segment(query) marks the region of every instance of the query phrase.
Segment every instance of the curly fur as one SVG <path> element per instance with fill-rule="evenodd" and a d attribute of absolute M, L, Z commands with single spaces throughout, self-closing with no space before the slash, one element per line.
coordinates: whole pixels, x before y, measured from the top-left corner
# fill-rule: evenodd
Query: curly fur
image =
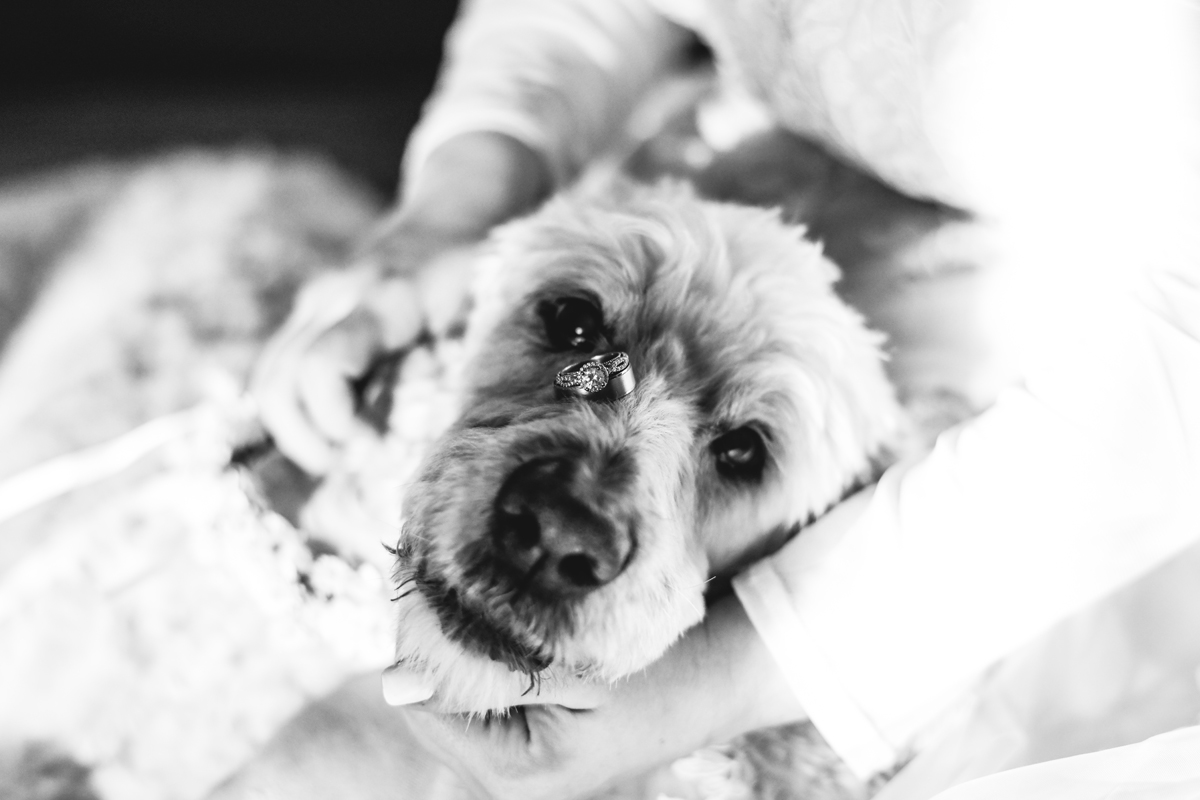
<path fill-rule="evenodd" d="M 468 577 L 452 548 L 462 543 L 467 566 L 480 558 L 480 540 L 446 525 L 468 510 L 472 487 L 442 485 L 442 473 L 486 487 L 524 455 L 568 446 L 600 462 L 605 451 L 628 452 L 633 479 L 613 481 L 612 501 L 625 515 L 659 508 L 653 546 L 638 552 L 637 573 L 568 608 L 508 609 L 504 593 L 478 585 L 466 592 L 486 614 L 522 631 L 521 647 L 537 651 L 527 670 L 552 660 L 531 682 L 519 651 L 509 666 L 446 635 L 437 604 L 415 592 L 399 603 L 409 653 L 419 653 L 449 695 L 484 701 L 584 671 L 599 679 L 633 669 L 700 616 L 705 575 L 733 572 L 739 563 L 772 548 L 839 494 L 892 439 L 897 414 L 879 368 L 878 339 L 829 291 L 837 272 L 816 247 L 769 212 L 701 202 L 680 187 L 618 188 L 560 197 L 537 216 L 502 231 L 481 271 L 470 345 L 475 361 L 465 410 L 408 498 L 414 520 L 421 503 L 430 503 L 426 526 L 409 525 L 401 550 L 427 538 L 447 547 L 430 560 L 439 570 L 422 593 Z M 328 169 L 258 157 L 192 155 L 151 164 L 88 191 L 87 222 L 73 237 L 51 284 L 10 344 L 4 372 L 10 422 L 1 472 L 111 434 L 153 415 L 196 401 L 214 364 L 242 375 L 266 332 L 285 312 L 292 286 L 329 261 L 374 218 L 375 208 Z M 376 535 L 395 536 L 396 486 L 457 403 L 457 379 L 431 397 L 437 414 L 412 413 L 423 381 L 400 381 L 394 432 L 387 445 L 347 456 L 349 474 L 334 474 L 303 512 L 307 525 L 349 552 L 374 553 Z M 562 362 L 531 345 L 539 326 L 528 303 L 535 295 L 577 286 L 597 293 L 621 320 L 618 344 L 634 353 L 643 387 L 616 410 L 549 400 L 549 378 Z M 808 727 L 755 732 L 728 749 L 762 797 L 854 796 L 836 758 Z M 154 674 L 126 681 L 124 762 L 173 765 L 150 777 L 184 787 L 213 756 L 139 720 L 188 717 L 177 710 L 211 697 L 212 674 L 205 671 L 203 697 L 181 695 L 171 674 L 171 700 L 154 693 Z M 344 747 L 327 746 L 328 706 L 317 705 L 280 739 L 293 742 L 294 729 L 318 734 L 300 757 L 275 763 L 301 796 L 321 796 L 320 786 L 337 785 L 330 796 L 361 795 L 371 768 L 361 729 L 347 722 Z M 767 481 L 759 487 L 723 485 L 712 472 L 704 444 L 716 426 L 746 414 L 778 427 Z M 876 235 L 880 209 L 832 203 L 813 208 L 843 210 L 851 239 L 878 242 L 884 256 L 899 250 L 894 237 Z M 401 776 L 390 786 L 412 786 L 424 751 L 390 742 L 378 750 Z M 805 218 L 852 273 L 857 263 L 837 229 L 806 212 Z M 256 702 L 231 694 L 263 733 L 281 718 L 257 716 L 274 695 L 255 689 Z M 18 551 L 58 534 L 40 516 L 22 522 Z M 374 673 L 350 720 L 372 719 L 379 691 Z M 456 462 L 447 446 L 458 437 L 484 459 L 472 466 Z M 216 731 L 214 720 L 195 718 L 186 728 L 192 743 Z M 82 705 L 62 741 L 78 741 L 93 729 L 77 721 L 92 706 Z M 90 676 L 70 681 L 76 693 L 98 675 L 91 655 L 76 665 Z M 214 653 L 246 620 L 239 620 L 203 644 Z M 268 659 L 280 640 L 264 635 L 252 643 Z M 902 386 L 912 371 L 902 349 L 894 366 Z M 323 655 L 290 659 L 310 671 Z M 416 371 L 420 348 L 403 362 L 406 373 Z M 499 369 L 498 358 L 515 359 L 517 374 Z M 639 604 L 662 609 L 656 618 L 639 613 Z M 97 554 L 107 545 L 88 531 Z M 401 571 L 412 574 L 411 553 Z"/>
<path fill-rule="evenodd" d="M 824 511 L 869 470 L 899 430 L 900 414 L 882 367 L 881 338 L 831 291 L 839 272 L 799 228 L 786 226 L 772 211 L 701 201 L 684 186 L 638 187 L 624 183 L 602 189 L 585 188 L 554 200 L 539 212 L 500 231 L 480 266 L 467 342 L 470 361 L 463 414 L 436 446 L 407 494 L 398 573 L 416 588 L 400 600 L 397 660 L 424 672 L 448 706 L 490 709 L 536 674 L 543 682 L 570 679 L 616 680 L 649 664 L 703 615 L 705 583 L 772 549 L 799 524 Z M 634 520 L 638 543 L 632 561 L 614 581 L 569 603 L 546 603 L 495 571 L 488 526 L 497 492 L 513 469 L 536 458 L 565 454 L 601 470 L 620 460 L 635 476 L 601 498 L 607 512 Z M 577 356 L 548 349 L 537 309 L 540 301 L 563 296 L 590 296 L 603 308 L 608 348 L 629 351 L 640 382 L 634 394 L 616 403 L 562 402 L 552 395 L 552 376 Z M 748 424 L 761 428 L 770 453 L 760 484 L 732 481 L 718 475 L 707 446 L 721 432 Z"/>

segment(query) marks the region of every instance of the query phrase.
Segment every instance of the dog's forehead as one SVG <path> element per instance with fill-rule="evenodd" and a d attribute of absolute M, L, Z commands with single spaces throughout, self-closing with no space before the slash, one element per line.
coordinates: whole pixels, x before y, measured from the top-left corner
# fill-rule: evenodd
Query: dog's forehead
<path fill-rule="evenodd" d="M 686 191 L 652 191 L 628 196 L 618 203 L 566 202 L 544 214 L 523 244 L 523 268 L 509 270 L 506 280 L 525 287 L 526 307 L 540 300 L 575 296 L 593 299 L 600 307 L 617 346 L 633 351 L 682 387 L 688 385 L 706 411 L 724 416 L 744 416 L 761 406 L 770 416 L 779 417 L 803 360 L 797 357 L 808 345 L 803 316 L 833 298 L 829 286 L 837 274 L 813 244 L 804 240 L 800 229 L 783 225 L 772 212 L 702 202 Z"/>

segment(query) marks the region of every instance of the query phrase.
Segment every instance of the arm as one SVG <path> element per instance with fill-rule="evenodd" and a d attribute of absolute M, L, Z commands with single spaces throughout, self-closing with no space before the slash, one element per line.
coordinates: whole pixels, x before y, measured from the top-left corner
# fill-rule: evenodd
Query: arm
<path fill-rule="evenodd" d="M 356 418 L 352 384 L 382 353 L 410 345 L 423 330 L 446 331 L 462 316 L 470 277 L 471 249 L 496 224 L 536 205 L 549 190 L 549 178 L 540 158 L 523 145 L 499 133 L 465 133 L 441 145 L 429 159 L 422 180 L 410 189 L 411 198 L 385 219 L 346 269 L 321 275 L 301 292 L 286 323 L 268 342 L 256 366 L 251 386 L 262 418 L 282 451 L 310 473 L 321 474 L 331 468 L 338 446 L 354 437 L 373 435 L 367 425 Z"/>
<path fill-rule="evenodd" d="M 446 40 L 446 57 L 436 90 L 408 144 L 405 156 L 406 204 L 431 154 L 446 142 L 465 132 L 484 131 L 502 133 L 542 156 L 556 186 L 567 182 L 611 142 L 643 92 L 677 57 L 685 41 L 685 32 L 659 15 L 646 0 L 469 0 Z"/>
<path fill-rule="evenodd" d="M 354 414 L 353 384 L 382 353 L 410 345 L 423 330 L 444 331 L 462 317 L 470 275 L 470 250 L 493 226 L 535 207 L 556 185 L 568 180 L 612 138 L 644 88 L 672 58 L 683 34 L 640 0 L 478 0 L 468 3 L 450 35 L 448 60 L 438 88 L 407 148 L 403 200 L 360 251 L 350 270 L 321 277 L 300 296 L 290 319 L 264 350 L 251 385 L 263 420 L 282 451 L 312 474 L 328 471 L 340 446 L 352 438 L 373 434 Z"/>
<path fill-rule="evenodd" d="M 601 693 L 591 710 L 570 711 L 569 698 L 546 695 L 514 698 L 515 703 L 529 703 L 525 717 L 513 716 L 486 724 L 460 716 L 405 711 L 425 740 L 458 775 L 476 786 L 481 797 L 524 799 L 591 797 L 597 789 L 631 779 L 652 768 L 705 746 L 725 742 L 746 731 L 803 719 L 803 712 L 787 690 L 786 682 L 734 598 L 726 598 L 713 606 L 702 623 L 691 630 L 656 663 Z"/>
<path fill-rule="evenodd" d="M 1023 54 L 1029 74 L 1005 67 L 965 82 L 955 145 L 990 207 L 1007 224 L 1017 293 L 1007 331 L 1015 333 L 1024 379 L 978 420 L 945 434 L 929 457 L 891 469 L 871 496 L 859 499 L 861 515 L 848 530 L 821 541 L 821 524 L 736 581 L 737 592 L 814 723 L 860 775 L 888 767 L 916 735 L 991 664 L 1050 626 L 1174 555 L 1200 536 L 1200 258 L 1194 234 L 1198 203 L 1194 91 L 1181 78 L 1195 74 L 1173 34 L 1193 28 L 1150 5 L 1133 18 L 1092 7 L 1078 15 L 1066 2 L 1044 8 L 1041 29 L 997 18 L 988 30 L 1004 35 L 976 47 L 981 62 L 1007 64 L 1000 49 Z M 1114 30 L 1139 58 L 1113 61 L 1106 48 Z M 1077 42 L 1078 49 L 1064 53 L 1063 41 Z"/>
<path fill-rule="evenodd" d="M 389 267 L 409 272 L 404 258 L 396 258 L 393 248 L 414 231 L 437 232 L 443 239 L 476 241 L 494 226 L 537 206 L 555 187 L 567 182 L 609 143 L 647 87 L 676 59 L 685 39 L 684 31 L 660 16 L 645 0 L 468 0 L 446 40 L 447 53 L 437 87 L 405 149 L 403 197 L 397 211 L 368 245 L 366 253 Z"/>

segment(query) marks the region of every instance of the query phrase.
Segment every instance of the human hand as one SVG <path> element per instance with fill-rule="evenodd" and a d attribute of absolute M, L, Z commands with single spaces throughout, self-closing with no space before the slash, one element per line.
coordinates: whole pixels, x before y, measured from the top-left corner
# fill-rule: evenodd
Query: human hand
<path fill-rule="evenodd" d="M 368 425 L 356 416 L 358 400 L 355 387 L 382 355 L 412 345 L 424 329 L 442 333 L 456 321 L 465 306 L 472 239 L 410 224 L 402 216 L 379 237 L 367 254 L 345 270 L 323 274 L 301 289 L 289 319 L 264 347 L 250 384 L 262 420 L 282 452 L 311 474 L 327 473 L 338 447 L 358 435 L 372 433 Z"/>
<path fill-rule="evenodd" d="M 266 346 L 253 376 L 251 390 L 259 404 L 261 417 L 282 452 L 310 473 L 323 474 L 330 468 L 336 448 L 360 432 L 369 434 L 371 429 L 355 417 L 354 379 L 362 377 L 383 353 L 410 345 L 423 330 L 442 334 L 462 317 L 468 290 L 471 250 L 495 225 L 534 207 L 550 190 L 549 172 L 539 156 L 519 142 L 500 134 L 481 132 L 458 135 L 437 148 L 408 183 L 402 208 L 385 223 L 350 269 L 318 278 L 301 292 L 290 319 Z"/>
<path fill-rule="evenodd" d="M 728 597 L 713 605 L 703 622 L 689 631 L 657 663 L 611 687 L 568 686 L 510 699 L 514 708 L 507 717 L 438 713 L 429 702 L 406 708 L 410 726 L 422 734 L 423 742 L 481 794 L 498 800 L 583 797 L 707 745 L 728 740 L 746 731 L 803 719 L 803 712 L 735 597 Z M 409 687 L 406 676 L 391 669 L 384 677 L 385 695 L 398 700 Z"/>

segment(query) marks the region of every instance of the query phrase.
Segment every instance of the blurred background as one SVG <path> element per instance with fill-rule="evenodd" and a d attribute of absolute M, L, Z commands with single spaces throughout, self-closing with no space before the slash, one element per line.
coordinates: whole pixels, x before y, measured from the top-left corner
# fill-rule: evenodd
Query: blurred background
<path fill-rule="evenodd" d="M 181 147 L 260 144 L 321 152 L 389 197 L 394 193 L 402 145 L 434 80 L 444 34 L 457 9 L 455 0 L 219 0 L 168 2 L 157 0 L 51 0 L 0 5 L 0 182 L 23 177 L 47 168 L 84 161 L 153 154 Z"/>
<path fill-rule="evenodd" d="M 240 391 L 265 336 L 279 324 L 299 283 L 341 261 L 395 193 L 401 152 L 436 77 L 444 34 L 457 10 L 454 0 L 48 0 L 0 4 L 0 555 L 0 799 L 197 798 L 252 754 L 288 716 L 363 667 L 358 650 L 340 650 L 295 610 L 304 596 L 295 566 L 282 591 L 270 596 L 273 567 L 256 571 L 254 553 L 275 555 L 260 523 L 240 528 L 207 513 L 258 516 L 220 446 L 234 435 L 210 429 L 221 397 Z M 142 500 L 177 497 L 167 485 L 215 454 L 203 478 L 222 500 L 163 514 L 147 510 Z M 298 563 L 314 559 L 302 537 L 276 526 Z M 346 641 L 390 645 L 391 631 L 379 628 Z M 385 579 L 374 576 L 373 604 L 386 611 Z M 185 498 L 205 495 L 186 477 Z M 228 576 L 247 565 L 254 574 L 245 581 Z M 354 629 L 340 616 L 328 630 Z M 137 441 L 128 461 L 122 442 Z M 102 588 L 84 574 L 107 576 Z"/>

